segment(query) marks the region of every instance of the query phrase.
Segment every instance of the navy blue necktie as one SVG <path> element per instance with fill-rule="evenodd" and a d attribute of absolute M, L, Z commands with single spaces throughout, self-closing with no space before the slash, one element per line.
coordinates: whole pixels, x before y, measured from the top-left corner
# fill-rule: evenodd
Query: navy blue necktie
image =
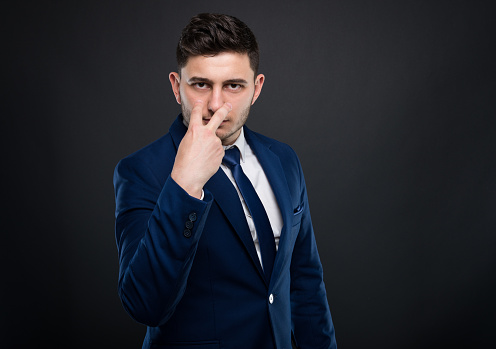
<path fill-rule="evenodd" d="M 230 168 L 237 185 L 242 195 L 254 221 L 257 234 L 260 246 L 263 267 L 266 278 L 266 280 L 270 280 L 276 253 L 275 241 L 271 226 L 265 210 L 262 203 L 249 179 L 244 173 L 240 165 L 240 151 L 236 146 L 225 151 L 225 155 L 223 159 L 223 163 Z"/>

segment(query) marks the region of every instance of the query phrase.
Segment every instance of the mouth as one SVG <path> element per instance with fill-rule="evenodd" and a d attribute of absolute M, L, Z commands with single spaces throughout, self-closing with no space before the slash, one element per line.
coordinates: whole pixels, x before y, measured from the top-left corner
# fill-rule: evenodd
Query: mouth
<path fill-rule="evenodd" d="M 204 125 L 206 125 L 210 122 L 211 118 L 204 118 L 206 117 L 202 118 L 202 119 L 204 123 Z M 228 122 L 230 120 L 226 119 L 222 121 L 221 125 L 222 125 Z"/>

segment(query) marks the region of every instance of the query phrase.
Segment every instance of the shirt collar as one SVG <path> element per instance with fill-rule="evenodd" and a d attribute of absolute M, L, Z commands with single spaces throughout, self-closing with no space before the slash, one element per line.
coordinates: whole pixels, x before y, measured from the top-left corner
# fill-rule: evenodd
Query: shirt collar
<path fill-rule="evenodd" d="M 240 153 L 240 160 L 245 163 L 245 158 L 246 140 L 244 134 L 244 127 L 241 127 L 241 131 L 240 134 L 236 140 L 232 145 L 224 146 L 223 145 L 224 149 L 225 150 L 229 149 L 235 146 L 239 149 Z"/>

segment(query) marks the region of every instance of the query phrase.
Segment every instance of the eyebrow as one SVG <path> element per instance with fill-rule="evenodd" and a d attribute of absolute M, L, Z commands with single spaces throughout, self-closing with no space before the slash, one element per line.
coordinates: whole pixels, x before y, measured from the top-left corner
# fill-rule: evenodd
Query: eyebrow
<path fill-rule="evenodd" d="M 212 85 L 214 82 L 211 80 L 206 78 L 198 77 L 194 76 L 188 80 L 188 83 L 196 83 L 200 82 L 205 83 Z M 248 82 L 246 80 L 242 79 L 230 79 L 222 82 L 224 83 L 222 84 L 248 84 Z"/>

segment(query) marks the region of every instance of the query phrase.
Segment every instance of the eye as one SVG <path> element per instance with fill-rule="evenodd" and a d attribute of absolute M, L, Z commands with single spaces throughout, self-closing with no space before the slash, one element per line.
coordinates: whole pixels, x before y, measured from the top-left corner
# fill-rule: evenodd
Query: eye
<path fill-rule="evenodd" d="M 204 89 L 208 88 L 207 84 L 203 82 L 198 82 L 194 84 L 195 87 L 199 89 Z"/>
<path fill-rule="evenodd" d="M 235 83 L 226 85 L 226 88 L 232 91 L 238 91 L 243 88 L 243 85 L 239 84 L 233 84 Z"/>

